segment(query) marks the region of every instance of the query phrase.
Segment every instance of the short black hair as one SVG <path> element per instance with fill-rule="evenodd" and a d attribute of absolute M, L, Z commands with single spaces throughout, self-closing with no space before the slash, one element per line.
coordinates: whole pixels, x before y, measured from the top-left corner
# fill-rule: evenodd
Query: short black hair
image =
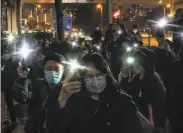
<path fill-rule="evenodd" d="M 63 55 L 56 53 L 52 53 L 48 55 L 47 55 L 44 60 L 44 64 L 45 64 L 50 60 L 56 61 L 62 64 L 63 61 L 65 61 L 65 59 Z"/>
<path fill-rule="evenodd" d="M 92 53 L 94 54 L 88 54 L 83 57 L 82 62 L 84 66 L 94 66 L 96 69 L 105 74 L 107 74 L 112 77 L 113 76 L 111 72 L 108 64 L 104 58 L 102 57 L 103 56 L 97 53 Z"/>

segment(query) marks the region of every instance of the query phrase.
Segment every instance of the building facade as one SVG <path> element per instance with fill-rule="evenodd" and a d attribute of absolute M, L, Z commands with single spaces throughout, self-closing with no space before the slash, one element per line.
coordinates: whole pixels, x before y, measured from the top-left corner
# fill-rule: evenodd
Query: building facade
<path fill-rule="evenodd" d="M 6 3 L 2 3 L 1 8 L 1 31 L 7 31 L 8 29 L 8 19 L 7 16 L 8 18 L 7 13 L 8 15 L 7 11 L 8 11 Z"/>

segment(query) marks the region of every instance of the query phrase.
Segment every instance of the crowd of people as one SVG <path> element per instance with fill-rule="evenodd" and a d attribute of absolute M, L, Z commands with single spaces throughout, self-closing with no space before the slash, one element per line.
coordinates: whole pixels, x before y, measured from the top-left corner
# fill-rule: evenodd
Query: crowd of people
<path fill-rule="evenodd" d="M 182 90 L 183 60 L 183 29 L 180 29 L 183 25 L 182 21 L 183 17 L 183 10 L 178 9 L 176 16 L 178 20 L 174 23 L 180 28 L 172 28 L 173 35 L 173 42 L 165 39 L 164 28 L 156 28 L 156 32 L 155 36 L 159 46 L 155 48 L 144 46 L 139 31 L 138 26 L 134 24 L 131 32 L 128 32 L 123 24 L 110 24 L 105 35 L 101 32 L 100 27 L 97 25 L 91 36 L 92 42 L 79 43 L 77 42 L 61 42 L 55 41 L 50 45 L 32 45 L 32 50 L 29 56 L 25 59 L 21 59 L 14 54 L 9 56 L 13 49 L 4 48 L 1 58 L 1 77 L 2 91 L 4 91 L 6 103 L 8 108 L 10 119 L 2 124 L 9 124 L 16 127 L 18 123 L 13 103 L 13 99 L 20 104 L 28 106 L 26 110 L 26 117 L 24 131 L 26 133 L 74 133 L 72 132 L 81 133 L 182 133 L 183 130 L 182 125 L 183 111 L 181 106 L 183 100 L 181 95 L 183 94 Z"/>

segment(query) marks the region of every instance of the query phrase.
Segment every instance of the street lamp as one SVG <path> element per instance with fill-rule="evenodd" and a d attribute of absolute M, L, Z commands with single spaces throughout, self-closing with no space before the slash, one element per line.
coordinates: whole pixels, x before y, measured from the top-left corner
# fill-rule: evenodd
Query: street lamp
<path fill-rule="evenodd" d="M 169 8 L 172 6 L 169 4 L 167 4 L 166 7 Z"/>
<path fill-rule="evenodd" d="M 103 7 L 102 6 L 101 4 L 97 4 L 97 8 L 99 9 Z"/>
<path fill-rule="evenodd" d="M 41 5 L 37 5 L 38 8 L 41 8 Z"/>
<path fill-rule="evenodd" d="M 101 15 L 101 26 L 103 29 L 103 8 L 101 4 L 97 4 L 97 7 L 96 5 L 97 9 L 100 9 Z"/>
<path fill-rule="evenodd" d="M 161 4 L 164 2 L 162 0 L 158 0 L 160 1 L 157 3 Z"/>

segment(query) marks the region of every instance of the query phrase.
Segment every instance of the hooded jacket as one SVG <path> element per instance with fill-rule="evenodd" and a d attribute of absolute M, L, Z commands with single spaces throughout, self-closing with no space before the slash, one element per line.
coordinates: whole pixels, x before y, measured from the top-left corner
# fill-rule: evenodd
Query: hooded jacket
<path fill-rule="evenodd" d="M 135 56 L 136 57 L 140 59 L 141 63 L 145 70 L 145 74 L 143 79 L 141 80 L 140 81 L 139 77 L 135 77 L 129 84 L 127 81 L 127 79 L 122 79 L 122 81 L 120 83 L 120 87 L 133 97 L 140 111 L 148 118 L 148 104 L 151 103 L 152 105 L 153 110 L 154 126 L 156 127 L 160 127 L 164 128 L 166 116 L 165 104 L 166 102 L 166 92 L 165 87 L 163 83 L 159 74 L 154 71 L 154 53 L 146 48 L 142 48 L 134 54 Z"/>
<path fill-rule="evenodd" d="M 61 133 L 59 132 L 67 133 L 71 133 L 75 132 L 80 133 L 152 133 L 152 127 L 147 120 L 142 118 L 131 97 L 121 91 L 121 95 L 116 91 L 117 87 L 114 80 L 107 75 L 107 86 L 104 91 L 99 95 L 99 101 L 95 101 L 91 99 L 91 95 L 85 89 L 82 91 L 72 96 L 67 102 L 66 106 L 62 109 L 59 108 L 59 106 L 54 106 L 57 104 L 49 104 L 48 102 L 47 115 L 47 128 L 47 133 Z M 56 103 L 58 102 L 56 98 L 55 100 Z"/>
<path fill-rule="evenodd" d="M 104 92 L 103 91 L 100 95 L 99 101 L 95 101 L 91 99 L 91 95 L 84 89 L 80 92 L 72 96 L 67 102 L 66 106 L 61 110 L 59 106 L 58 98 L 60 91 L 60 87 L 58 87 L 53 90 L 52 91 L 44 80 L 38 80 L 35 85 L 26 89 L 26 85 L 22 86 L 24 82 L 23 80 L 19 79 L 16 81 L 14 89 L 15 99 L 22 103 L 27 103 L 29 106 L 28 119 L 25 126 L 25 133 L 43 133 L 44 131 L 43 125 L 47 125 L 45 127 L 47 133 L 61 133 L 59 132 L 67 133 L 71 133 L 75 132 L 80 133 L 139 133 L 152 133 L 152 127 L 149 123 L 138 111 L 131 97 L 124 93 L 123 92 L 119 93 L 115 90 L 118 88 L 116 83 L 113 79 L 108 76 L 107 79 L 107 86 Z"/>

